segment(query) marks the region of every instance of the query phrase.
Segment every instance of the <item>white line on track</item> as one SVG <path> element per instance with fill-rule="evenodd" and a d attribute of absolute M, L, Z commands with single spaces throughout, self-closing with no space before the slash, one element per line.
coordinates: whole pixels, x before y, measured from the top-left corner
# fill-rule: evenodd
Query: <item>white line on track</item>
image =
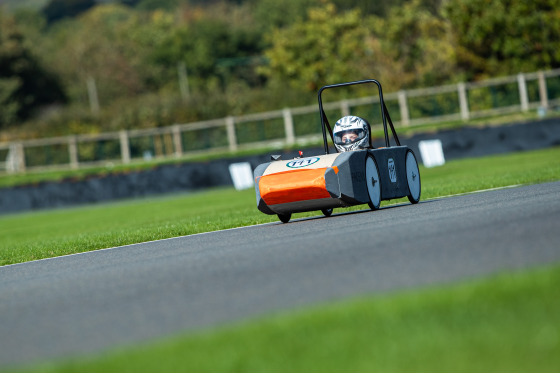
<path fill-rule="evenodd" d="M 174 237 L 152 240 L 143 242 L 133 243 L 128 244 L 120 246 L 99 249 L 76 253 L 46 258 L 28 261 L 20 263 L 4 265 L 0 267 L 1 268 L 20 265 L 25 264 L 43 261 L 53 260 L 68 257 L 82 255 L 90 253 L 105 251 L 116 249 L 124 248 L 126 247 L 163 241 L 176 239 L 186 237 L 190 237 L 202 235 L 212 234 L 212 233 L 229 231 L 241 229 L 248 227 L 259 227 L 257 226 L 276 224 L 276 222 L 267 222 L 269 223 L 255 224 L 257 225 L 244 226 L 226 229 L 191 234 Z"/>
<path fill-rule="evenodd" d="M 256 227 L 266 225 L 276 224 L 278 222 L 267 222 L 269 223 L 255 224 L 257 225 L 244 226 L 226 229 L 185 235 L 175 237 L 153 240 L 147 241 L 145 242 L 133 243 L 125 245 L 100 249 L 77 253 L 58 256 L 46 258 L 19 263 L 0 266 L 2 268 L 21 265 L 31 263 L 58 259 L 66 257 L 82 255 L 95 252 L 99 252 L 127 247 L 137 245 L 163 241 L 187 237 L 192 237 L 194 236 L 211 234 L 217 232 L 221 232 L 241 229 L 249 227 Z M 475 194 L 484 192 L 500 190 L 513 188 L 523 186 L 521 184 L 492 188 L 456 194 L 437 197 L 422 201 L 432 201 L 445 198 Z M 399 205 L 400 203 L 385 205 L 388 206 Z"/>
<path fill-rule="evenodd" d="M 456 194 L 442 196 L 435 198 L 429 200 L 434 200 L 443 198 L 459 196 L 474 194 L 484 192 L 500 190 L 514 188 L 522 186 L 522 184 L 515 184 L 517 185 L 512 185 L 500 187 L 491 188 L 487 189 L 479 190 L 468 192 Z"/>

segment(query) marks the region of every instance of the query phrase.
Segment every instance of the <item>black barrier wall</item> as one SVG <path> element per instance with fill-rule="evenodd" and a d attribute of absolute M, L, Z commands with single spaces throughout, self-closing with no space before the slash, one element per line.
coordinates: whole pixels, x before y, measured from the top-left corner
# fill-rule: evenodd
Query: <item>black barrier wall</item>
<path fill-rule="evenodd" d="M 78 181 L 47 182 L 41 184 L 0 189 L 0 214 L 84 204 L 123 199 L 192 191 L 212 187 L 233 185 L 228 167 L 231 163 L 249 162 L 254 170 L 257 165 L 270 161 L 270 154 L 263 155 L 170 165 L 163 165 L 147 171 L 113 174 L 92 177 Z M 446 160 L 484 156 L 486 155 L 544 148 L 560 145 L 560 119 L 549 119 L 534 122 L 492 127 L 469 128 L 420 134 L 408 138 L 400 137 L 401 144 L 409 146 L 415 153 L 420 163 L 421 160 L 418 144 L 421 140 L 441 139 L 444 155 Z M 303 149 L 304 156 L 320 155 L 325 152 L 322 147 L 311 149 Z M 283 154 L 283 159 L 295 158 L 298 154 L 297 150 Z M 384 139 L 376 139 L 373 146 L 384 147 Z"/>

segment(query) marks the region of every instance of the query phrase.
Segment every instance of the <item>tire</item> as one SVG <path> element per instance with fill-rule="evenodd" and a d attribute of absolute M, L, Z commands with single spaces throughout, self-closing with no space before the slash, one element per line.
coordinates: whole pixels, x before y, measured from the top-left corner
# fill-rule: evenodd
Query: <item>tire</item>
<path fill-rule="evenodd" d="M 379 209 L 381 201 L 381 185 L 378 168 L 373 156 L 369 155 L 366 158 L 365 172 L 366 176 L 366 184 L 369 197 L 369 201 L 368 204 L 371 210 L 375 210 Z"/>
<path fill-rule="evenodd" d="M 326 209 L 322 209 L 321 211 L 325 217 L 329 217 L 331 216 L 333 212 L 333 208 L 330 208 Z"/>
<path fill-rule="evenodd" d="M 411 203 L 414 204 L 418 203 L 420 201 L 421 191 L 421 183 L 419 170 L 417 161 L 413 152 L 409 150 L 406 156 L 406 170 L 408 189 L 408 198 Z"/>
<path fill-rule="evenodd" d="M 288 214 L 279 214 L 277 215 L 280 221 L 284 223 L 288 223 L 290 221 L 291 217 L 291 213 L 286 213 Z"/>

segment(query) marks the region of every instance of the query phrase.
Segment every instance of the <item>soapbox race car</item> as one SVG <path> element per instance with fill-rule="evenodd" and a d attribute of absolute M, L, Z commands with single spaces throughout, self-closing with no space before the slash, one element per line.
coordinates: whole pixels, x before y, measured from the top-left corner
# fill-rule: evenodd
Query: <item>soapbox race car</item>
<path fill-rule="evenodd" d="M 257 206 L 261 212 L 272 215 L 276 214 L 282 222 L 286 223 L 290 220 L 292 213 L 319 210 L 327 217 L 331 215 L 334 208 L 366 204 L 373 210 L 379 209 L 381 201 L 407 197 L 412 204 L 419 203 L 421 191 L 420 175 L 417 161 L 412 149 L 401 145 L 383 99 L 381 83 L 374 79 L 364 80 L 323 86 L 318 92 L 319 110 L 324 144 L 325 154 L 308 157 L 301 156 L 290 160 L 281 160 L 279 156 L 272 156 L 272 161 L 259 165 L 254 171 L 254 175 Z M 346 116 L 336 122 L 333 132 L 323 109 L 322 94 L 325 90 L 360 84 L 372 84 L 377 85 L 386 146 L 374 149 L 371 144 L 371 129 L 369 123 L 360 117 Z M 367 139 L 361 140 L 363 146 L 356 149 L 345 146 L 352 141 L 341 137 L 342 130 L 349 129 L 361 123 L 367 125 L 362 133 L 367 133 Z M 329 154 L 327 132 L 339 153 Z M 390 127 L 396 146 L 390 146 L 387 122 Z"/>

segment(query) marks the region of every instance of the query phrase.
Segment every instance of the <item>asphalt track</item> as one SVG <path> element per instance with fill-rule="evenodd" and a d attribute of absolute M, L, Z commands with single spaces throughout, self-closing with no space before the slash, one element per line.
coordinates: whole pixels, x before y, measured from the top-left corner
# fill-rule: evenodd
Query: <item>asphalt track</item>
<path fill-rule="evenodd" d="M 376 212 L 366 211 L 335 215 L 331 217 L 299 220 L 287 224 L 275 223 L 152 242 L 9 266 L 0 267 L 0 366 L 95 352 L 181 332 L 339 299 L 466 280 L 492 273 L 530 268 L 560 262 L 560 182 L 554 182 L 438 199 L 384 208 Z"/>

